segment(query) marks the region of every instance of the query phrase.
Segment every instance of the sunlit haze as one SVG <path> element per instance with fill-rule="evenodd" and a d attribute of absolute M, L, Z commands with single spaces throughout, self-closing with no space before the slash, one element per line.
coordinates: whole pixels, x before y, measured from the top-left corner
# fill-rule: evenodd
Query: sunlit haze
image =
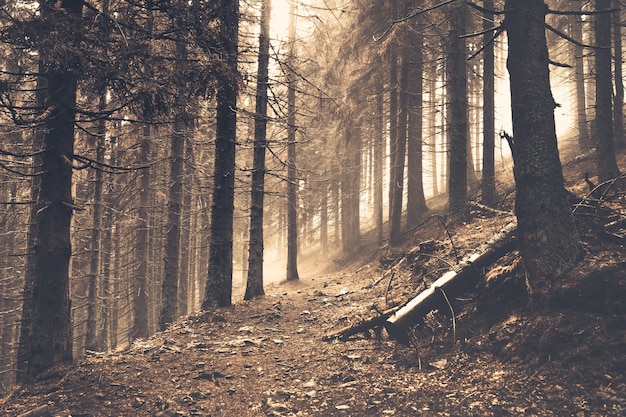
<path fill-rule="evenodd" d="M 288 0 L 272 0 L 272 12 L 271 17 L 270 30 L 272 34 L 272 38 L 279 39 L 283 39 L 288 36 L 289 24 L 289 18 L 290 6 Z"/>

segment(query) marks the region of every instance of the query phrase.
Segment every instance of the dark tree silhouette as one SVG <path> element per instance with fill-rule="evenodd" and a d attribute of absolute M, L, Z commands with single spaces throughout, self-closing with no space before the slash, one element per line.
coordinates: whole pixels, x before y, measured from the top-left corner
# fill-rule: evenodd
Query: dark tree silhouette
<path fill-rule="evenodd" d="M 296 29 L 295 25 L 296 13 L 296 0 L 291 2 L 290 14 L 289 37 L 291 42 L 288 60 L 287 77 L 287 86 L 288 90 L 287 105 L 287 129 L 288 133 L 287 144 L 287 219 L 287 256 L 286 279 L 290 281 L 299 279 L 298 266 L 298 228 L 297 217 L 298 213 L 297 208 L 297 174 L 296 131 L 296 75 L 294 70 L 295 60 L 295 41 Z"/>
<path fill-rule="evenodd" d="M 467 197 L 467 134 L 468 130 L 467 113 L 467 82 L 466 61 L 467 57 L 466 40 L 461 36 L 465 34 L 467 7 L 463 1 L 451 4 L 449 13 L 450 19 L 449 45 L 447 67 L 447 99 L 449 108 L 448 125 L 450 138 L 449 153 L 450 169 L 448 178 L 449 214 L 454 217 L 464 217 L 468 214 Z"/>
<path fill-rule="evenodd" d="M 493 31 L 488 31 L 484 36 L 485 45 L 483 55 L 483 124 L 482 171 L 481 192 L 482 202 L 490 207 L 496 203 L 495 168 L 494 156 L 495 140 L 495 93 L 494 82 L 495 78 L 494 49 Z M 493 27 L 494 15 L 490 14 L 484 16 L 483 25 L 483 30 L 488 30 Z M 483 0 L 483 7 L 488 10 L 493 10 L 494 6 L 494 0 Z"/>
<path fill-rule="evenodd" d="M 45 75 L 46 85 L 43 104 L 50 111 L 44 121 L 42 162 L 41 169 L 46 175 L 42 176 L 34 209 L 35 213 L 33 220 L 36 224 L 32 257 L 33 261 L 32 305 L 29 339 L 24 342 L 29 344 L 28 375 L 35 376 L 53 365 L 72 360 L 72 334 L 69 292 L 69 265 L 71 254 L 70 224 L 74 208 L 72 196 L 72 161 L 74 153 L 74 122 L 76 110 L 77 75 L 68 61 L 65 65 L 59 65 L 59 57 L 45 47 L 40 52 L 40 67 Z M 48 3 L 41 4 L 41 18 L 51 29 L 60 31 L 59 41 L 63 46 L 71 47 L 80 39 L 76 30 L 82 17 L 83 0 L 66 0 L 54 7 Z M 79 58 L 65 56 L 64 61 Z"/>
<path fill-rule="evenodd" d="M 581 256 L 581 249 L 575 225 L 567 199 L 557 145 L 554 115 L 555 104 L 550 87 L 548 50 L 546 45 L 545 26 L 545 17 L 548 10 L 543 0 L 507 0 L 505 8 L 506 14 L 504 23 L 507 31 L 509 48 L 507 65 L 510 76 L 513 129 L 514 136 L 509 140 L 514 159 L 514 173 L 516 185 L 516 197 L 515 206 L 521 243 L 521 250 L 524 264 L 529 273 L 532 289 L 540 298 L 548 293 L 550 281 L 568 271 Z"/>
<path fill-rule="evenodd" d="M 250 233 L 248 265 L 248 274 L 245 294 L 244 298 L 247 300 L 264 295 L 263 283 L 264 235 L 263 231 L 266 160 L 268 87 L 269 78 L 268 74 L 270 41 L 269 34 L 271 7 L 271 0 L 262 0 L 261 13 L 257 76 L 256 97 L 254 123 L 254 149 L 251 194 Z"/>
<path fill-rule="evenodd" d="M 597 146 L 597 168 L 599 181 L 603 182 L 614 178 L 620 175 L 615 156 L 615 144 L 613 126 L 612 98 L 613 94 L 611 62 L 611 15 L 607 13 L 600 13 L 594 16 L 594 31 L 596 40 L 595 59 L 596 116 L 595 131 Z M 611 0 L 595 0 L 596 11 L 610 10 Z"/>
<path fill-rule="evenodd" d="M 217 76 L 219 82 L 216 95 L 217 104 L 215 158 L 213 200 L 211 211 L 211 232 L 208 276 L 206 290 L 202 308 L 229 306 L 232 302 L 233 233 L 235 158 L 237 116 L 236 111 L 238 87 L 237 67 L 238 55 L 239 0 L 223 0 L 218 10 L 221 15 L 221 28 L 218 46 L 223 57 L 226 70 Z"/>

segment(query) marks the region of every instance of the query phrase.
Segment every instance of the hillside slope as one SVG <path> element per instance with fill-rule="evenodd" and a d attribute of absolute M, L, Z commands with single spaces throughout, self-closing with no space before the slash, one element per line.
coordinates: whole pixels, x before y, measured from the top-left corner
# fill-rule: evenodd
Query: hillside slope
<path fill-rule="evenodd" d="M 76 416 L 353 416 L 369 415 L 480 416 L 620 416 L 626 414 L 626 249 L 618 238 L 598 234 L 598 220 L 616 212 L 619 218 L 626 213 L 623 195 L 617 195 L 607 209 L 580 209 L 577 218 L 587 257 L 566 277 L 556 283 L 550 306 L 540 311 L 528 302 L 523 269 L 514 251 L 487 270 L 478 288 L 452 303 L 454 314 L 447 311 L 430 314 L 415 331 L 414 343 L 409 347 L 395 344 L 383 331 L 361 334 L 344 341 L 323 341 L 323 336 L 408 300 L 432 282 L 459 256 L 469 253 L 514 217 L 509 214 L 476 210 L 470 224 L 447 225 L 447 231 L 435 217 L 413 232 L 402 249 L 363 249 L 358 260 L 328 274 L 310 273 L 299 282 L 270 286 L 265 298 L 183 318 L 166 331 L 136 342 L 124 351 L 90 357 L 75 366 L 54 368 L 33 385 L 19 388 L 0 402 L 1 415 L 16 416 L 31 411 L 35 415 Z M 580 197 L 588 193 L 582 174 L 594 165 L 590 158 L 564 165 L 569 190 Z M 509 196 L 500 209 L 510 210 L 513 199 Z M 622 156 L 622 169 L 626 170 L 626 157 Z"/>

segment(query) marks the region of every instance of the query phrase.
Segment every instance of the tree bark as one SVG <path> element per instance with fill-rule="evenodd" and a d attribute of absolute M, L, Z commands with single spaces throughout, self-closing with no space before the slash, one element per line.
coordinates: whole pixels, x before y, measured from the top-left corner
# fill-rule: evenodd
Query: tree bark
<path fill-rule="evenodd" d="M 449 214 L 453 217 L 464 218 L 468 215 L 467 196 L 467 134 L 468 130 L 467 113 L 467 94 L 466 49 L 465 39 L 460 37 L 465 34 L 466 6 L 462 1 L 450 5 L 450 15 L 449 50 L 447 72 L 448 77 L 447 86 L 449 108 L 448 127 L 450 134 L 449 157 L 450 166 L 448 180 Z"/>
<path fill-rule="evenodd" d="M 374 164 L 373 174 L 374 188 L 374 213 L 376 228 L 376 240 L 378 246 L 382 245 L 383 237 L 383 175 L 384 141 L 384 118 L 383 101 L 384 89 L 382 77 L 378 76 L 377 80 L 375 126 L 374 150 L 373 154 Z"/>
<path fill-rule="evenodd" d="M 612 13 L 613 42 L 614 60 L 614 69 L 615 91 L 613 99 L 613 127 L 614 139 L 616 146 L 621 147 L 625 146 L 624 129 L 624 116 L 623 112 L 624 100 L 624 94 L 623 71 L 622 69 L 623 61 L 621 18 L 621 7 L 620 0 L 612 0 L 613 4 L 612 8 L 617 11 Z"/>
<path fill-rule="evenodd" d="M 507 0 L 505 24 L 507 31 L 509 48 L 507 65 L 510 76 L 513 130 L 514 135 L 510 142 L 514 160 L 514 174 L 516 185 L 516 198 L 515 205 L 521 242 L 521 251 L 524 264 L 530 275 L 530 282 L 538 296 L 545 296 L 549 291 L 549 281 L 566 273 L 581 256 L 581 249 L 575 225 L 567 199 L 557 145 L 554 116 L 555 103 L 550 89 L 549 62 L 544 23 L 548 8 L 542 0 Z"/>
<path fill-rule="evenodd" d="M 263 259 L 264 243 L 263 223 L 264 215 L 265 176 L 266 168 L 265 164 L 267 141 L 267 111 L 269 79 L 268 72 L 269 61 L 271 0 L 263 0 L 261 6 L 261 14 L 258 61 L 255 111 L 254 122 L 254 148 L 251 195 L 250 231 L 247 281 L 244 299 L 247 300 L 264 295 Z"/>
<path fill-rule="evenodd" d="M 131 340 L 139 338 L 147 338 L 149 335 L 148 310 L 148 281 L 149 259 L 149 215 L 150 193 L 150 172 L 147 168 L 141 171 L 139 180 L 140 186 L 137 226 L 137 241 L 136 245 L 138 265 L 133 282 L 133 291 L 132 295 L 133 307 L 133 321 L 131 331 L 129 336 Z M 145 125 L 143 129 L 140 145 L 140 151 L 139 160 L 140 164 L 145 164 L 150 160 L 151 146 L 150 142 L 151 134 L 151 129 L 149 125 Z"/>
<path fill-rule="evenodd" d="M 178 102 L 177 114 L 173 127 L 174 131 L 171 138 L 170 161 L 170 173 L 167 218 L 167 227 L 165 247 L 164 274 L 161 291 L 162 297 L 162 303 L 159 318 L 159 327 L 162 331 L 170 324 L 174 322 L 178 316 L 179 297 L 178 299 L 180 267 L 181 222 L 183 190 L 183 164 L 185 137 L 184 103 Z"/>
<path fill-rule="evenodd" d="M 483 107 L 482 111 L 483 119 L 482 171 L 481 192 L 482 202 L 488 206 L 494 206 L 496 202 L 495 168 L 494 152 L 495 148 L 495 89 L 494 85 L 495 77 L 495 66 L 494 59 L 495 55 L 494 40 L 492 40 L 493 32 L 491 31 L 484 35 L 483 41 L 485 44 L 485 48 L 483 52 Z M 483 17 L 483 30 L 487 30 L 493 27 L 494 14 L 488 14 Z M 494 0 L 483 0 L 483 7 L 488 10 L 494 10 Z"/>
<path fill-rule="evenodd" d="M 584 56 L 584 50 L 582 46 L 573 44 L 574 51 L 575 69 L 576 96 L 577 110 L 578 141 L 579 147 L 582 152 L 587 152 L 593 147 L 589 131 L 589 127 L 587 117 L 585 83 Z M 572 16 L 570 24 L 572 37 L 578 41 L 583 42 L 583 32 L 582 28 L 583 22 L 581 16 Z M 581 6 L 584 4 L 581 2 Z"/>
<path fill-rule="evenodd" d="M 192 236 L 198 232 L 191 228 L 192 220 L 192 191 L 191 186 L 193 174 L 189 165 L 193 159 L 193 146 L 191 138 L 192 132 L 186 121 L 185 128 L 184 157 L 182 192 L 181 223 L 181 239 L 180 264 L 178 298 L 178 315 L 183 316 L 189 315 L 190 295 L 194 291 L 191 287 L 191 277 L 194 276 L 191 272 L 191 265 L 193 261 L 193 240 Z"/>
<path fill-rule="evenodd" d="M 296 97 L 295 93 L 296 89 L 296 74 L 294 73 L 295 57 L 295 43 L 296 29 L 295 25 L 296 13 L 296 0 L 291 1 L 289 33 L 292 44 L 289 57 L 290 67 L 287 71 L 288 79 L 288 159 L 287 164 L 288 168 L 287 191 L 287 264 L 286 277 L 287 281 L 299 280 L 298 265 L 298 225 L 297 218 L 298 214 L 297 189 L 298 184 L 296 158 L 296 110 L 295 103 Z"/>
<path fill-rule="evenodd" d="M 35 206 L 31 205 L 29 217 L 27 240 L 27 251 L 30 255 L 26 258 L 22 307 L 21 312 L 19 341 L 17 349 L 16 378 L 18 383 L 28 382 L 28 364 L 31 349 L 30 338 L 32 321 L 33 301 L 32 294 L 35 277 L 35 264 L 33 254 L 35 250 L 38 223 L 37 225 L 36 218 L 37 210 Z M 44 74 L 45 70 L 43 62 L 39 61 L 39 75 L 37 79 L 37 90 L 36 95 L 37 105 L 40 109 L 40 114 L 44 112 L 47 87 L 47 79 Z M 40 126 L 34 129 L 33 150 L 36 155 L 33 158 L 33 166 L 38 167 L 42 166 L 41 154 L 36 154 L 44 148 L 44 140 L 45 126 Z M 30 201 L 38 201 L 41 188 L 41 175 L 33 177 L 30 182 Z"/>
<path fill-rule="evenodd" d="M 399 112 L 397 116 L 397 136 L 396 141 L 391 158 L 393 163 L 391 168 L 392 172 L 391 176 L 393 179 L 391 190 L 390 211 L 390 237 L 389 242 L 391 246 L 396 246 L 401 244 L 403 240 L 402 220 L 404 185 L 404 177 L 407 141 L 409 102 L 409 49 L 411 45 L 406 41 L 406 33 L 403 33 L 402 40 L 400 40 L 401 46 L 400 82 L 399 87 Z"/>
<path fill-rule="evenodd" d="M 325 168 L 323 176 L 324 182 L 320 184 L 321 192 L 320 215 L 320 242 L 321 252 L 322 256 L 328 256 L 328 212 L 329 208 L 328 201 L 328 189 L 327 182 L 328 174 Z"/>
<path fill-rule="evenodd" d="M 54 65 L 55 59 L 48 56 L 49 51 L 39 51 L 47 80 L 47 88 L 45 92 L 45 107 L 51 109 L 50 115 L 44 120 L 42 171 L 46 173 L 41 179 L 39 194 L 35 206 L 34 220 L 37 225 L 35 229 L 33 260 L 32 312 L 29 342 L 28 374 L 31 378 L 56 364 L 72 360 L 72 333 L 69 288 L 69 267 L 71 252 L 70 228 L 73 211 L 72 184 L 72 162 L 74 151 L 74 127 L 76 102 L 77 76 L 72 70 Z M 82 15 L 83 0 L 65 0 L 61 6 L 61 10 L 49 9 L 47 5 L 42 5 L 42 16 L 67 20 L 69 27 L 77 28 Z"/>
<path fill-rule="evenodd" d="M 344 145 L 341 182 L 341 189 L 342 239 L 342 245 L 344 253 L 351 253 L 355 251 L 360 243 L 360 211 L 361 155 L 361 137 L 360 128 L 356 127 L 345 127 Z"/>
<path fill-rule="evenodd" d="M 234 188 L 237 112 L 236 114 L 238 89 L 237 80 L 239 8 L 239 0 L 224 0 L 221 8 L 222 36 L 220 50 L 224 57 L 225 73 L 220 75 L 220 84 L 217 89 L 217 109 L 213 203 L 211 209 L 211 231 L 208 276 L 205 297 L 202 305 L 203 309 L 227 306 L 232 304 L 233 239 Z"/>
<path fill-rule="evenodd" d="M 407 62 L 408 68 L 408 113 L 407 146 L 407 205 L 406 228 L 409 229 L 417 225 L 420 218 L 428 209 L 426 205 L 423 182 L 423 91 L 424 65 L 423 42 L 423 24 L 419 21 L 410 29 L 409 36 L 410 54 Z"/>
<path fill-rule="evenodd" d="M 598 146 L 597 151 L 597 170 L 600 183 L 610 180 L 620 175 L 616 160 L 613 124 L 612 101 L 611 42 L 611 17 L 609 13 L 601 13 L 594 16 L 594 31 L 596 39 L 595 60 L 595 67 L 596 75 L 595 79 L 596 99 L 596 138 Z M 611 0 L 595 0 L 595 10 L 610 10 Z"/>
<path fill-rule="evenodd" d="M 430 112 L 428 115 L 428 129 L 430 160 L 430 168 L 432 195 L 435 196 L 439 194 L 438 179 L 438 166 L 437 161 L 438 157 L 437 144 L 437 116 L 438 112 L 437 93 L 437 63 L 435 62 L 429 66 L 431 71 L 428 78 L 428 88 Z"/>
<path fill-rule="evenodd" d="M 394 209 L 394 191 L 396 187 L 397 180 L 395 176 L 397 172 L 396 166 L 397 162 L 396 159 L 398 144 L 398 53 L 396 40 L 392 39 L 389 44 L 388 54 L 389 68 L 389 130 L 389 178 L 388 203 L 389 207 L 388 219 L 390 226 L 390 240 L 391 238 L 391 226 Z M 392 20 L 397 19 L 398 0 L 389 0 L 390 10 L 390 15 Z"/>

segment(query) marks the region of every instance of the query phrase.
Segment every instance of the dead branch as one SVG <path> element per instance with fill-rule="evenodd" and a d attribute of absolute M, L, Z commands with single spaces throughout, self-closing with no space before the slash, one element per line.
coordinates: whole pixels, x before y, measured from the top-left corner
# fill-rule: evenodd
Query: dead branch
<path fill-rule="evenodd" d="M 472 207 L 497 215 L 504 216 L 510 216 L 515 214 L 509 211 L 505 211 L 490 207 L 480 203 L 473 201 L 468 201 L 470 202 L 468 204 Z"/>
<path fill-rule="evenodd" d="M 337 340 L 345 340 L 354 335 L 361 333 L 369 332 L 371 330 L 382 327 L 387 319 L 396 311 L 401 307 L 399 306 L 387 310 L 372 318 L 361 321 L 356 324 L 343 328 L 337 331 L 324 336 L 322 340 L 326 341 Z"/>

